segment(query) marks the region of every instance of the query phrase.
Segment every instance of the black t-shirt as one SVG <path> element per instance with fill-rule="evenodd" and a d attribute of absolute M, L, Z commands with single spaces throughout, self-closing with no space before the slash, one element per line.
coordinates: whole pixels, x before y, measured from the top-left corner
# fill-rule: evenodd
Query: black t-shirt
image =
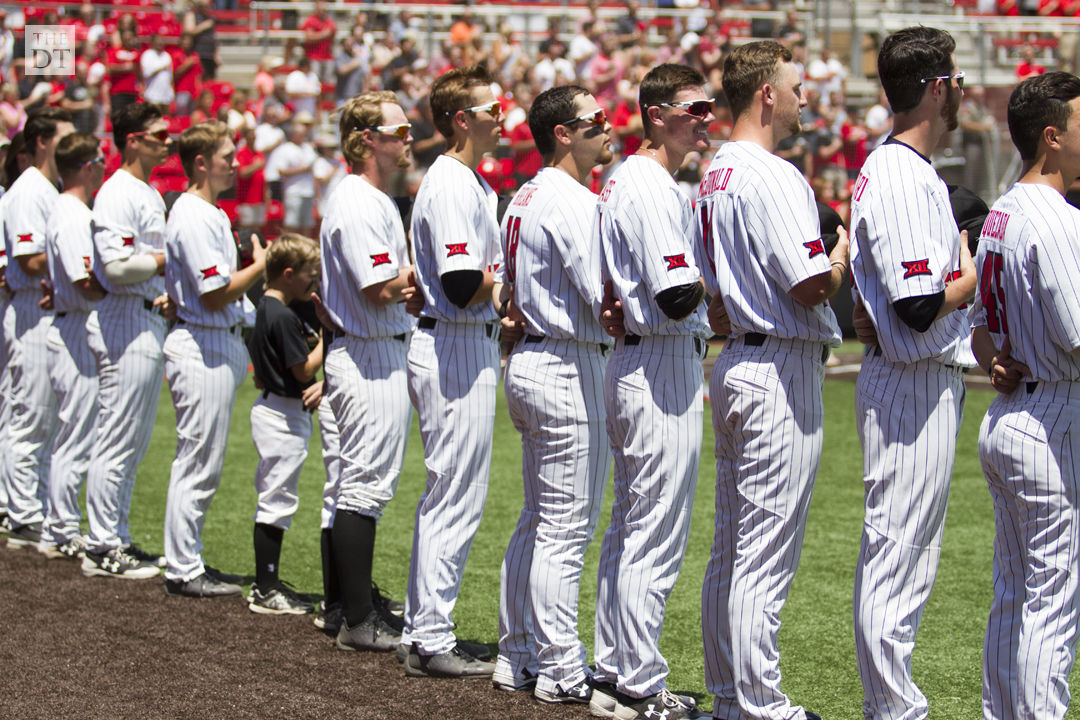
<path fill-rule="evenodd" d="M 303 390 L 313 382 L 302 383 L 296 380 L 290 368 L 306 361 L 310 351 L 306 337 L 313 333 L 297 314 L 274 297 L 264 295 L 259 302 L 255 323 L 248 342 L 250 355 L 256 378 L 260 381 L 265 391 L 287 397 L 300 398 Z"/>

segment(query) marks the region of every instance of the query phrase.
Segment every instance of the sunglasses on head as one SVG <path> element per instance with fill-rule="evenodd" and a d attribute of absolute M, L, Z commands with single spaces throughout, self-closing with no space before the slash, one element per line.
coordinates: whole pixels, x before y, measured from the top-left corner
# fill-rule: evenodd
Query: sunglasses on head
<path fill-rule="evenodd" d="M 572 125 L 581 122 L 587 122 L 594 126 L 603 129 L 607 123 L 607 117 L 602 107 L 597 109 L 589 113 L 574 118 L 568 121 L 559 124 L 566 126 Z"/>
<path fill-rule="evenodd" d="M 99 156 L 87 161 L 85 164 L 88 165 L 100 164 L 104 164 L 105 160 L 104 156 Z"/>
<path fill-rule="evenodd" d="M 501 115 L 502 109 L 501 103 L 497 100 L 490 103 L 466 108 L 461 111 L 474 114 L 485 111 L 492 115 L 495 119 Z M 453 115 L 453 113 L 448 114 Z"/>
<path fill-rule="evenodd" d="M 141 131 L 129 133 L 130 136 L 148 136 L 153 138 L 164 144 L 170 140 L 170 132 L 166 129 L 161 129 L 156 131 Z"/>
<path fill-rule="evenodd" d="M 375 131 L 382 134 L 391 135 L 403 140 L 408 136 L 412 126 L 411 123 L 401 123 L 403 124 L 380 126 L 370 126 L 357 128 L 361 130 L 366 129 Z"/>
<path fill-rule="evenodd" d="M 957 85 L 958 89 L 963 89 L 965 74 L 963 71 L 955 74 L 929 77 L 919 79 L 922 84 L 939 80 L 943 80 L 948 81 L 953 79 L 957 80 Z"/>
<path fill-rule="evenodd" d="M 687 114 L 704 119 L 711 113 L 713 107 L 714 99 L 704 99 L 706 100 L 684 101 L 680 101 L 654 104 L 656 107 L 671 108 L 681 108 L 685 110 Z"/>

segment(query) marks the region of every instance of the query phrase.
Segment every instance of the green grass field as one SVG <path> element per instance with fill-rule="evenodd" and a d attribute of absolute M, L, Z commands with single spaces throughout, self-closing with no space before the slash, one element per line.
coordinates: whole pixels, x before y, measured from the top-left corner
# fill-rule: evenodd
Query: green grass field
<path fill-rule="evenodd" d="M 854 425 L 854 386 L 850 382 L 829 380 L 825 389 L 826 422 L 824 455 L 814 495 L 801 565 L 782 616 L 781 647 L 784 690 L 796 701 L 832 720 L 860 719 L 862 693 L 855 664 L 851 612 L 852 590 L 862 519 L 861 455 Z M 925 614 L 913 663 L 915 679 L 930 699 L 931 718 L 979 718 L 983 628 L 991 601 L 992 505 L 977 461 L 977 428 L 991 397 L 990 392 L 968 392 L 965 420 L 960 435 L 942 558 L 936 585 Z M 490 489 L 484 519 L 471 552 L 455 616 L 460 636 L 496 642 L 500 562 L 521 506 L 520 439 L 511 426 L 500 391 Z M 662 646 L 671 666 L 670 687 L 697 695 L 705 708 L 711 705 L 704 688 L 700 617 L 700 589 L 713 532 L 713 471 L 711 423 L 706 409 L 702 461 L 691 536 L 682 573 L 668 606 Z M 206 561 L 229 571 L 253 575 L 252 522 L 255 500 L 252 478 L 257 459 L 250 435 L 248 413 L 256 394 L 249 377 L 237 400 L 222 483 L 205 524 L 204 539 Z M 375 580 L 397 598 L 404 599 L 415 507 L 424 485 L 423 455 L 415 418 L 400 486 L 380 525 L 375 563 Z M 316 433 L 300 484 L 301 507 L 285 540 L 281 575 L 303 591 L 321 594 L 319 526 L 323 472 Z M 137 543 L 160 551 L 168 469 L 175 453 L 174 414 L 166 388 L 162 395 L 150 453 L 142 466 L 135 492 L 132 527 Z M 581 636 L 592 646 L 593 604 L 599 540 L 607 521 L 611 490 L 609 481 L 601 524 L 587 557 L 582 585 Z"/>

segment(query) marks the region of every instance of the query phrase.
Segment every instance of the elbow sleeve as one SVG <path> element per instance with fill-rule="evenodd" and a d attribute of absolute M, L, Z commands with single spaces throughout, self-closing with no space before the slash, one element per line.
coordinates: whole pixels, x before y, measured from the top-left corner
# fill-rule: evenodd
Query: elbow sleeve
<path fill-rule="evenodd" d="M 470 302 L 483 282 L 484 276 L 482 270 L 461 270 L 444 273 L 440 278 L 444 292 L 448 300 L 459 308 L 464 309 Z"/>
<path fill-rule="evenodd" d="M 153 256 L 148 254 L 140 254 L 121 260 L 113 261 L 106 264 L 104 269 L 106 278 L 111 283 L 122 285 L 128 285 L 146 280 L 158 272 L 157 262 Z"/>
<path fill-rule="evenodd" d="M 904 323 L 919 333 L 926 332 L 935 320 L 945 300 L 945 293 L 942 291 L 936 294 L 904 298 L 893 303 L 893 309 Z"/>
<path fill-rule="evenodd" d="M 703 286 L 699 281 L 688 284 L 676 286 L 663 290 L 655 296 L 655 300 L 660 309 L 670 318 L 674 320 L 680 320 L 690 315 L 701 302 L 705 293 Z"/>

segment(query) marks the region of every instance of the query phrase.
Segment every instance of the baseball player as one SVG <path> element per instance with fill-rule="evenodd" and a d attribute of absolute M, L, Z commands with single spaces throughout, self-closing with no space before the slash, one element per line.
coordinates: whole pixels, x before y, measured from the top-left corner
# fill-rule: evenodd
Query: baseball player
<path fill-rule="evenodd" d="M 989 720 L 1036 718 L 1052 720 L 1066 717 L 1070 698 L 1068 681 L 1075 657 L 1080 609 L 1080 544 L 1078 540 L 1080 479 L 1075 460 L 1080 449 L 1074 423 L 1080 418 L 1080 299 L 1075 280 L 1080 270 L 1080 212 L 1065 201 L 1064 193 L 1080 175 L 1080 78 L 1055 71 L 1026 80 L 1013 91 L 1008 104 L 1009 130 L 1023 162 L 1020 180 L 995 202 L 982 230 L 977 257 L 979 290 L 971 311 L 972 345 L 980 365 L 1001 392 L 991 403 L 980 429 L 979 454 L 995 507 L 994 598 L 986 631 L 983 670 L 983 717 Z"/>
<path fill-rule="evenodd" d="M 418 503 L 406 602 L 404 642 L 410 646 L 404 671 L 411 676 L 490 677 L 495 665 L 481 660 L 455 639 L 451 616 L 468 553 L 481 518 L 488 485 L 499 356 L 499 323 L 493 303 L 494 271 L 501 261 L 496 192 L 475 172 L 484 154 L 495 150 L 501 131 L 501 106 L 491 90 L 492 77 L 479 66 L 445 72 L 431 87 L 430 101 L 436 127 L 448 141 L 449 150 L 437 159 L 422 180 L 412 212 L 412 239 L 416 263 L 416 280 L 426 303 L 408 352 L 408 391 L 418 414 L 427 470 L 427 486 Z"/>
<path fill-rule="evenodd" d="M 854 598 L 856 653 L 864 689 L 865 718 L 926 718 L 928 701 L 911 679 L 910 659 L 923 609 L 930 592 L 938 563 L 956 436 L 961 421 L 964 393 L 963 370 L 973 365 L 966 319 L 958 309 L 972 297 L 976 276 L 969 250 L 954 222 L 946 186 L 930 164 L 929 155 L 945 133 L 956 127 L 963 75 L 957 71 L 953 57 L 954 41 L 947 33 L 926 26 L 901 30 L 885 39 L 879 54 L 879 76 L 895 115 L 893 135 L 870 155 L 853 189 L 851 262 L 856 291 L 877 332 L 878 342 L 864 357 L 856 387 L 856 414 L 864 458 L 865 516 Z"/>
<path fill-rule="evenodd" d="M 689 531 L 690 513 L 698 473 L 703 406 L 701 361 L 710 332 L 701 303 L 705 292 L 695 252 L 696 225 L 690 204 L 672 177 L 687 153 L 708 151 L 712 102 L 703 91 L 705 80 L 696 69 L 666 63 L 651 70 L 640 83 L 639 98 L 646 138 L 638 152 L 617 168 L 599 196 L 597 223 L 605 279 L 613 283 L 615 297 L 621 302 L 626 335 L 617 340 L 606 370 L 604 393 L 608 433 L 614 454 L 614 496 L 611 521 L 601 547 L 596 614 L 596 677 L 590 707 L 594 715 L 629 719 L 663 714 L 667 718 L 699 717 L 692 703 L 666 689 L 667 664 L 658 647 L 665 605 L 680 570 Z"/>
<path fill-rule="evenodd" d="M 536 698 L 546 702 L 589 702 L 592 693 L 584 646 L 577 636 L 578 587 L 584 554 L 596 525 L 612 455 L 605 434 L 602 380 L 610 341 L 598 321 L 601 300 L 600 253 L 589 234 L 595 219 L 596 196 L 584 185 L 593 167 L 611 162 L 609 126 L 603 109 L 584 87 L 564 86 L 539 94 L 529 110 L 528 123 L 546 166 L 518 191 L 502 221 L 504 263 L 496 274 L 525 321 L 525 335 L 507 359 L 505 385 L 511 419 L 522 435 L 525 504 L 507 549 L 501 573 L 499 654 L 492 682 L 501 690 L 533 689 Z"/>
<path fill-rule="evenodd" d="M 168 325 L 160 310 L 165 300 L 163 272 L 164 256 L 165 205 L 159 192 L 147 182 L 153 169 L 166 161 L 172 143 L 160 111 L 154 104 L 140 103 L 126 106 L 112 114 L 113 139 L 122 154 L 122 165 L 103 185 L 94 202 L 93 265 L 95 275 L 107 291 L 91 320 L 91 348 L 97 361 L 99 414 L 94 418 L 96 435 L 87 483 L 88 551 L 81 567 L 84 575 L 146 580 L 157 575 L 146 568 L 161 567 L 163 559 L 134 545 L 129 531 L 129 513 L 137 468 L 148 450 L 159 401 L 163 374 L 162 346 Z"/>
<path fill-rule="evenodd" d="M 319 431 L 324 469 L 326 474 L 322 496 L 322 507 L 320 513 L 320 550 L 324 596 L 316 610 L 313 622 L 317 629 L 336 637 L 341 625 L 341 599 L 340 584 L 337 577 L 336 560 L 332 539 L 333 520 L 336 511 L 337 493 L 340 480 L 340 437 L 333 410 L 325 393 L 325 380 L 324 393 L 318 408 Z M 328 332 L 324 329 L 322 333 L 325 348 Z"/>
<path fill-rule="evenodd" d="M 249 357 L 241 337 L 241 326 L 250 323 L 251 307 L 244 293 L 263 275 L 266 249 L 258 235 L 252 237 L 253 264 L 238 270 L 236 246 L 227 216 L 213 204 L 221 192 L 233 186 L 236 150 L 224 122 L 206 122 L 188 128 L 179 139 L 179 156 L 191 184 L 172 206 L 165 233 L 167 295 L 177 304 L 178 321 L 164 343 L 165 370 L 177 415 L 177 455 L 172 465 L 165 513 L 164 542 L 166 562 L 165 589 L 168 594 L 200 597 L 241 595 L 241 587 L 204 564 L 201 554 L 201 531 L 207 510 L 220 481 L 227 435 L 236 392 L 245 377 Z"/>
<path fill-rule="evenodd" d="M 255 477 L 255 486 L 258 497 L 253 537 L 256 572 L 249 599 L 249 610 L 263 614 L 305 614 L 314 610 L 313 606 L 279 580 L 279 566 L 283 537 L 298 506 L 297 484 L 306 457 L 313 423 L 311 414 L 320 404 L 323 385 L 314 378 L 323 361 L 323 343 L 318 331 L 310 327 L 289 305 L 297 300 L 308 298 L 317 285 L 320 269 L 318 244 L 309 238 L 287 233 L 273 243 L 266 253 L 266 290 L 260 300 L 248 345 L 257 386 L 263 390 L 253 405 L 250 415 L 252 437 L 259 459 Z"/>
<path fill-rule="evenodd" d="M 83 132 L 66 135 L 57 145 L 55 160 L 64 191 L 55 202 L 46 231 L 46 249 L 48 272 L 53 289 L 54 319 L 48 331 L 48 371 L 57 404 L 58 430 L 52 450 L 49 483 L 49 500 L 39 550 L 49 558 L 80 558 L 86 547 L 79 529 L 81 514 L 77 498 L 86 478 L 92 447 L 96 439 L 93 425 L 97 412 L 97 367 L 88 345 L 89 317 L 104 292 L 90 271 L 90 259 L 93 255 L 91 200 L 104 179 L 104 159 L 95 136 Z"/>
<path fill-rule="evenodd" d="M 330 408 L 338 430 L 338 485 L 331 539 L 342 604 L 342 622 L 335 640 L 339 649 L 394 651 L 401 643 L 402 620 L 385 611 L 373 598 L 371 574 L 377 521 L 395 491 L 404 457 L 412 411 L 408 401 L 406 370 L 407 344 L 415 322 L 401 305 L 410 286 L 411 265 L 400 213 L 386 190 L 388 178 L 410 164 L 411 127 L 393 92 L 384 91 L 359 95 L 349 100 L 342 110 L 339 125 L 343 152 L 353 171 L 333 190 L 320 231 L 320 247 L 324 264 L 321 296 L 332 323 L 338 328 L 328 353 L 325 367 Z"/>
<path fill-rule="evenodd" d="M 730 317 L 730 337 L 710 376 L 710 396 L 716 440 L 716 532 L 701 594 L 707 685 L 715 697 L 713 717 L 726 719 L 819 717 L 792 704 L 779 687 L 778 619 L 798 563 L 812 490 L 822 451 L 824 364 L 830 348 L 842 340 L 836 320 L 824 303 L 840 289 L 848 268 L 848 243 L 845 231 L 830 255 L 825 252 L 812 188 L 794 166 L 773 154 L 778 142 L 800 132 L 800 112 L 807 102 L 790 49 L 770 40 L 742 45 L 724 61 L 724 91 L 735 119 L 731 139 L 717 151 L 699 188 L 698 205 L 704 247 L 714 273 L 705 273 L 708 290 L 720 298 Z"/>
<path fill-rule="evenodd" d="M 12 296 L 4 318 L 8 365 L 11 376 L 10 400 L 11 408 L 7 431 L 9 441 L 7 510 L 12 527 L 8 542 L 10 548 L 37 546 L 41 539 L 52 445 L 56 430 L 56 400 L 49 380 L 47 335 L 53 312 L 41 309 L 42 281 L 47 272 L 45 237 L 48 219 L 59 194 L 56 183 L 59 179 L 54 157 L 56 144 L 74 130 L 69 113 L 49 106 L 30 113 L 23 130 L 27 146 L 33 150 L 33 163 L 21 174 L 5 195 L 3 220 L 5 249 L 9 262 L 6 272 L 6 281 Z"/>

